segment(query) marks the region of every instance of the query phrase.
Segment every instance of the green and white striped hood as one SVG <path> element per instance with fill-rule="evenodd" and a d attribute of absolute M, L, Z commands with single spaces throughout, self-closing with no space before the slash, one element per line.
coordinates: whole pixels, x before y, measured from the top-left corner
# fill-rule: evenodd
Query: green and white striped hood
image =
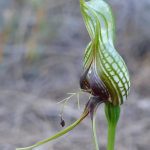
<path fill-rule="evenodd" d="M 124 61 L 114 47 L 114 40 L 115 34 L 114 30 L 115 30 L 113 17 L 111 9 L 107 3 L 105 1 L 101 0 L 91 0 L 87 2 L 83 1 L 85 0 L 80 0 L 80 5 L 83 18 L 91 40 L 85 50 L 84 59 L 84 72 L 81 78 L 80 84 L 82 89 L 83 89 L 91 93 L 92 95 L 97 96 L 103 101 L 108 101 L 115 105 L 119 105 L 123 103 L 127 98 L 129 92 L 130 86 L 130 82 L 128 70 Z"/>

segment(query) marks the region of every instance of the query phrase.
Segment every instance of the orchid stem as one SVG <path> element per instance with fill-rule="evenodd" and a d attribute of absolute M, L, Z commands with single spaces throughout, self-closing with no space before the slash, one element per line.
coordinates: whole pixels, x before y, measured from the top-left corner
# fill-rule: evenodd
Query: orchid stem
<path fill-rule="evenodd" d="M 108 126 L 108 137 L 107 150 L 114 150 L 115 142 L 115 137 L 116 129 L 116 125 L 111 124 L 111 125 Z"/>
<path fill-rule="evenodd" d="M 92 127 L 93 135 L 93 139 L 95 147 L 95 150 L 99 150 L 99 147 L 96 133 L 96 115 L 94 114 L 92 121 Z"/>
<path fill-rule="evenodd" d="M 42 145 L 59 137 L 67 133 L 77 126 L 88 114 L 89 112 L 88 111 L 84 111 L 80 118 L 81 119 L 79 119 L 69 126 L 63 130 L 52 136 L 51 137 L 39 142 L 38 142 L 35 144 L 29 147 L 23 148 L 18 148 L 15 150 L 32 150 L 37 147 Z"/>
<path fill-rule="evenodd" d="M 105 106 L 105 112 L 108 124 L 108 137 L 107 150 L 114 150 L 115 144 L 115 139 L 116 129 L 120 114 L 120 106 L 114 106 L 114 105 L 110 103 L 106 103 Z"/>

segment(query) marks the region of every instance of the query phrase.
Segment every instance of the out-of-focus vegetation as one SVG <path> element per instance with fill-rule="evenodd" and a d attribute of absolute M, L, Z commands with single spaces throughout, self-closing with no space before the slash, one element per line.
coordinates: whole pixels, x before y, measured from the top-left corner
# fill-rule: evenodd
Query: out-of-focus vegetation
<path fill-rule="evenodd" d="M 60 120 L 59 115 L 61 105 L 56 105 L 57 102 L 67 96 L 65 93 L 77 91 L 79 87 L 79 79 L 82 68 L 82 58 L 85 46 L 90 41 L 80 13 L 79 4 L 79 0 L 1 0 L 0 3 L 0 89 L 0 150 L 11 150 L 20 147 L 30 145 L 39 140 L 44 138 L 61 129 L 59 123 Z M 107 0 L 111 4 L 116 17 L 117 34 L 116 45 L 119 52 L 124 58 L 127 63 L 131 76 L 132 86 L 130 96 L 123 111 L 123 115 L 118 128 L 117 145 L 118 149 L 125 150 L 149 150 L 149 145 L 150 131 L 148 130 L 150 126 L 149 116 L 150 100 L 150 45 L 150 0 L 144 0 L 140 1 L 136 0 L 128 0 L 124 1 L 116 0 Z M 69 136 L 69 140 L 64 139 L 49 144 L 42 149 L 66 150 L 70 150 L 70 146 L 76 150 L 86 149 L 92 150 L 92 144 L 89 130 L 88 130 L 89 122 L 87 119 L 84 124 Z M 71 101 L 69 106 L 65 107 L 64 116 L 68 124 L 75 120 L 81 112 L 77 110 L 76 101 Z M 99 141 L 102 149 L 105 149 L 106 141 L 106 134 L 104 129 L 106 126 L 104 119 L 104 115 L 99 109 L 98 122 Z M 86 96 L 81 97 L 81 105 L 86 101 Z"/>

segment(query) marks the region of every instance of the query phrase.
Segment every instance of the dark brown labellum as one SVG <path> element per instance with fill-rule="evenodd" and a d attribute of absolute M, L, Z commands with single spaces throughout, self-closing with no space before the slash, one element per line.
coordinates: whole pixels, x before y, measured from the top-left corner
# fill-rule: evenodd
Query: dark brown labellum
<path fill-rule="evenodd" d="M 63 128 L 65 126 L 65 122 L 63 118 L 61 116 L 61 120 L 60 124 Z"/>

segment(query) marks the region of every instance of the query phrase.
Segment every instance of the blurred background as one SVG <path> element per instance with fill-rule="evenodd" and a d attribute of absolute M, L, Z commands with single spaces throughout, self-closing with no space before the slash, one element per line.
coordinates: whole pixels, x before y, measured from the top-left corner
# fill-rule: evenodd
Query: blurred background
<path fill-rule="evenodd" d="M 13 150 L 17 147 L 21 147 L 28 146 L 61 130 L 59 113 L 61 112 L 62 104 L 56 103 L 69 96 L 66 93 L 79 91 L 79 80 L 82 70 L 82 59 L 84 50 L 87 44 L 90 40 L 85 27 L 80 13 L 79 0 L 0 0 L 0 150 Z M 112 7 L 116 20 L 116 31 L 117 35 L 116 44 L 117 49 L 127 63 L 131 77 L 132 85 L 130 95 L 127 102 L 122 107 L 122 112 L 118 127 L 116 145 L 116 150 L 149 150 L 150 144 L 150 88 L 150 0 L 143 0 L 139 2 L 139 0 L 108 0 Z M 93 150 L 90 118 L 87 118 L 76 128 L 71 132 L 63 137 L 41 147 L 36 150 Z M 78 110 L 76 96 L 73 97 L 65 108 L 63 115 L 67 126 L 79 117 L 88 98 L 88 95 L 80 95 L 81 108 Z M 107 126 L 103 109 L 103 105 L 98 109 L 97 120 L 97 129 L 100 147 L 100 150 L 106 150 L 107 135 Z"/>

